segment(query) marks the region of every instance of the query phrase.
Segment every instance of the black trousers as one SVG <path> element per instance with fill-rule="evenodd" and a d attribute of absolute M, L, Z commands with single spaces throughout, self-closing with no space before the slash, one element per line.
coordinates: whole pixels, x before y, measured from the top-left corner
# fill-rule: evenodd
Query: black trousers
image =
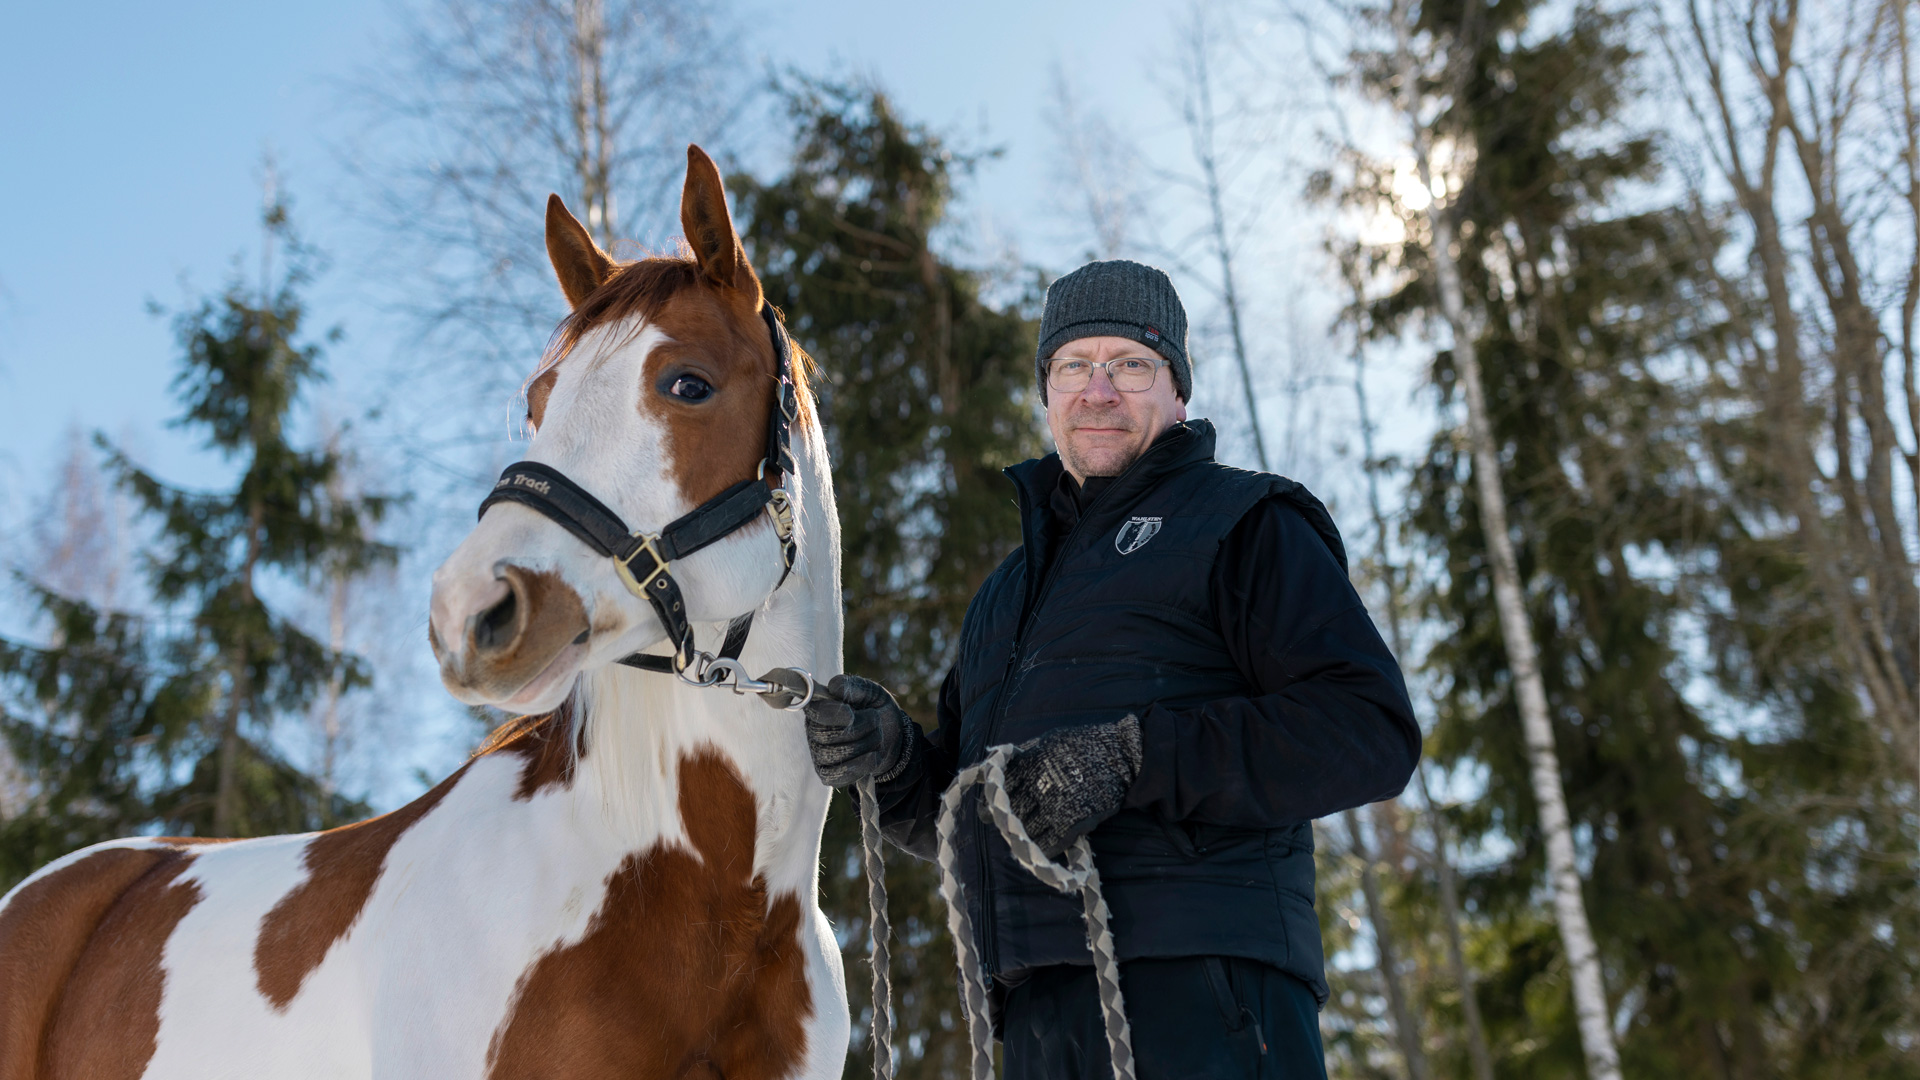
<path fill-rule="evenodd" d="M 1124 961 L 1120 973 L 1139 1080 L 1246 1077 L 1267 1080 L 1326 1080 L 1316 1001 L 1307 984 L 1264 963 L 1230 956 Z M 1025 981 L 1007 989 L 1002 1013 L 1003 1057 L 1006 1080 L 1110 1080 L 1112 1073 L 1095 977 L 1091 966 L 1065 965 L 1036 969 Z"/>

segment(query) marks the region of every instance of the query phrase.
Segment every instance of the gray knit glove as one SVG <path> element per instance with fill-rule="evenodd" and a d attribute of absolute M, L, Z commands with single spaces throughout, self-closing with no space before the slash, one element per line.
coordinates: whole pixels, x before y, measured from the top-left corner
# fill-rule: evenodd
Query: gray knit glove
<path fill-rule="evenodd" d="M 1051 857 L 1057 857 L 1078 837 L 1087 833 L 1121 809 L 1128 789 L 1141 769 L 1143 757 L 1141 726 L 1136 716 L 1129 715 L 1113 723 L 1062 728 L 1020 745 L 1005 768 L 1006 792 L 1013 811 L 1023 821 L 1031 838 Z"/>
<path fill-rule="evenodd" d="M 878 783 L 892 780 L 905 770 L 913 754 L 912 720 L 883 686 L 858 676 L 840 675 L 833 678 L 827 688 L 830 697 L 817 696 L 804 707 L 806 734 L 815 770 L 822 782 L 832 787 L 847 787 L 871 775 Z"/>

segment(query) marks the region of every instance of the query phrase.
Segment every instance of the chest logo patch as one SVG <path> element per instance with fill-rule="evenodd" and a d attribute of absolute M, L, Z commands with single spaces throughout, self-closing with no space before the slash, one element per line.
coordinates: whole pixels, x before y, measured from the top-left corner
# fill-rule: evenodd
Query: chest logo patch
<path fill-rule="evenodd" d="M 1130 518 L 1119 530 L 1115 538 L 1115 549 L 1122 555 L 1131 554 L 1147 544 L 1162 528 L 1163 519 L 1159 517 L 1144 517 L 1136 516 Z"/>

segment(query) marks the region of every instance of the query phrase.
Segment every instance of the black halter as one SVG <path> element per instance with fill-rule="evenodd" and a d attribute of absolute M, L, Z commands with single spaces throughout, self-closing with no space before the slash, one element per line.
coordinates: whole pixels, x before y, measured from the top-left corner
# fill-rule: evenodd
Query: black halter
<path fill-rule="evenodd" d="M 791 448 L 791 426 L 799 411 L 788 337 L 770 304 L 760 311 L 768 327 L 776 356 L 777 398 L 769 419 L 765 454 L 755 479 L 740 481 L 651 535 L 629 529 L 616 513 L 556 469 L 531 461 L 508 466 L 480 507 L 480 515 L 497 502 L 518 502 L 553 520 L 601 555 L 612 558 L 623 584 L 652 605 L 674 649 L 670 657 L 638 653 L 620 659 L 621 663 L 648 670 L 682 673 L 698 655 L 680 586 L 669 571 L 669 565 L 754 522 L 764 510 L 772 519 L 783 550 L 782 585 L 795 562 L 794 506 L 784 485 L 795 469 Z M 752 613 L 733 620 L 719 656 L 736 660 L 750 628 Z"/>

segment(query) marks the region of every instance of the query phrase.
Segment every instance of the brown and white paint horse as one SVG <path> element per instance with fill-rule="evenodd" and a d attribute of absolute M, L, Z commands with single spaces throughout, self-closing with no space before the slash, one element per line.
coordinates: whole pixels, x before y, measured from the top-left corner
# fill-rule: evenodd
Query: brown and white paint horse
<path fill-rule="evenodd" d="M 652 609 L 622 586 L 612 563 L 530 508 L 494 506 L 435 574 L 430 628 L 445 683 L 458 699 L 523 711 L 459 771 L 400 811 L 330 832 L 220 843 L 143 838 L 94 846 L 52 863 L 0 901 L 0 1080 L 266 1077 L 519 1078 L 839 1076 L 850 1028 L 838 949 L 816 899 L 816 870 L 829 791 L 812 774 L 798 718 L 747 698 L 612 663 L 665 640 Z M 555 198 L 548 207 L 547 246 L 572 312 L 558 337 L 560 356 L 530 386 L 531 458 L 564 472 L 632 524 L 652 531 L 756 470 L 774 397 L 775 355 L 760 314 L 762 290 L 739 245 L 714 163 L 691 147 L 681 215 L 693 256 L 614 264 Z M 674 564 L 703 648 L 715 649 L 729 619 L 758 612 L 742 662 L 753 672 L 784 664 L 837 673 L 842 629 L 836 517 L 821 431 L 805 393 L 794 442 L 799 558 L 783 584 L 780 547 L 771 524 L 754 524 Z"/>

